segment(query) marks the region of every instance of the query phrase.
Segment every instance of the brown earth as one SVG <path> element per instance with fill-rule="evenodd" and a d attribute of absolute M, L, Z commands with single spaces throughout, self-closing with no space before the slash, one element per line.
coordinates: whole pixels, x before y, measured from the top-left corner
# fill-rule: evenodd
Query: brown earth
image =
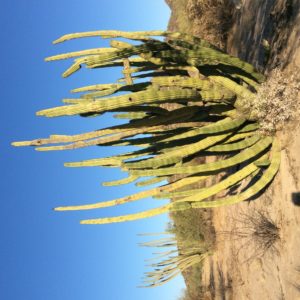
<path fill-rule="evenodd" d="M 279 133 L 282 143 L 282 160 L 280 170 L 271 186 L 257 199 L 232 206 L 214 209 L 211 214 L 213 228 L 216 233 L 215 253 L 204 264 L 198 283 L 198 289 L 195 288 L 195 277 L 191 283 L 192 273 L 188 272 L 184 274 L 188 289 L 185 299 L 210 299 L 263 300 L 284 299 L 289 300 L 300 299 L 300 226 L 300 124 L 299 120 L 294 120 Z M 231 8 L 231 21 L 227 20 L 231 25 L 230 29 L 219 27 L 220 22 L 216 21 L 217 26 L 207 34 L 212 43 L 223 46 L 230 54 L 235 55 L 252 63 L 259 69 L 266 74 L 275 67 L 281 68 L 287 76 L 300 69 L 300 0 L 242 0 L 240 8 Z M 176 11 L 175 0 L 168 0 L 169 4 L 173 10 L 169 29 L 188 32 L 205 38 L 207 33 L 193 18 L 189 18 L 188 11 Z M 259 232 L 262 228 L 261 219 L 268 220 L 274 225 L 276 234 L 272 241 L 266 236 L 260 237 Z M 189 20 L 189 25 L 182 29 L 181 23 L 175 18 L 180 14 L 186 13 L 185 19 Z M 199 19 L 209 16 L 202 12 Z M 222 40 L 218 38 L 224 29 Z M 194 0 L 195 4 L 206 1 Z M 294 101 L 300 101 L 300 96 Z M 270 47 L 263 47 L 263 43 Z M 219 34 L 215 34 L 216 28 Z M 215 37 L 211 38 L 214 33 Z"/>

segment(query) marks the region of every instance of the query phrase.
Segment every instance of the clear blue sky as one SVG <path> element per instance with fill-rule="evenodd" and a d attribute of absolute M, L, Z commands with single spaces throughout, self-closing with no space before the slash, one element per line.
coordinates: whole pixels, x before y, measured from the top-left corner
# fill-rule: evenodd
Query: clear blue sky
<path fill-rule="evenodd" d="M 129 0 L 125 1 L 73 0 L 2 0 L 0 16 L 1 28 L 1 112 L 1 155 L 0 159 L 2 175 L 1 186 L 1 213 L 0 298 L 7 300 L 23 299 L 28 300 L 117 300 L 152 299 L 172 300 L 176 299 L 184 285 L 181 277 L 162 287 L 151 289 L 136 288 L 145 269 L 143 260 L 151 257 L 151 252 L 136 246 L 144 240 L 137 233 L 164 231 L 168 216 L 121 224 L 90 226 L 79 225 L 79 220 L 88 218 L 117 215 L 144 209 L 153 205 L 153 201 L 146 200 L 123 207 L 95 211 L 62 213 L 54 212 L 51 208 L 64 204 L 88 203 L 108 200 L 137 191 L 133 186 L 116 188 L 101 187 L 99 182 L 119 178 L 123 175 L 116 169 L 86 168 L 64 168 L 63 162 L 106 156 L 107 148 L 94 148 L 65 152 L 37 152 L 32 148 L 14 148 L 9 145 L 12 141 L 45 137 L 51 134 L 69 134 L 96 129 L 110 124 L 110 117 L 92 118 L 66 117 L 51 119 L 36 117 L 35 112 L 44 108 L 60 105 L 61 98 L 68 97 L 70 89 L 89 84 L 113 81 L 119 76 L 111 71 L 81 71 L 67 79 L 62 79 L 60 75 L 71 62 L 44 63 L 44 57 L 58 53 L 103 46 L 99 38 L 79 40 L 56 46 L 50 45 L 53 40 L 66 33 L 104 29 L 138 30 L 165 29 L 171 12 L 163 0 Z"/>

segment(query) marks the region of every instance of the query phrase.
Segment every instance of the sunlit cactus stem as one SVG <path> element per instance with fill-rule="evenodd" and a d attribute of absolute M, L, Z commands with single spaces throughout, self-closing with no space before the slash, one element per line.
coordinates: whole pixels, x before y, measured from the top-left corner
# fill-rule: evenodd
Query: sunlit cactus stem
<path fill-rule="evenodd" d="M 154 216 L 164 213 L 232 204 L 245 200 L 257 194 L 274 178 L 280 163 L 280 147 L 275 137 L 260 130 L 260 120 L 251 109 L 251 105 L 255 100 L 264 77 L 250 64 L 225 53 L 204 40 L 187 34 L 159 30 L 130 32 L 109 30 L 69 34 L 65 35 L 53 42 L 58 43 L 74 39 L 88 37 L 100 37 L 112 39 L 109 46 L 75 51 L 48 57 L 46 61 L 73 59 L 73 64 L 62 74 L 65 78 L 84 66 L 90 69 L 96 69 L 122 67 L 121 79 L 114 83 L 96 83 L 71 90 L 79 97 L 63 99 L 64 105 L 39 111 L 36 115 L 50 117 L 66 116 L 99 117 L 104 114 L 114 113 L 120 124 L 77 134 L 54 134 L 46 138 L 12 143 L 16 146 L 37 146 L 36 150 L 41 151 L 68 150 L 86 147 L 110 146 L 132 147 L 126 152 L 119 154 L 67 163 L 67 167 L 116 167 L 128 173 L 120 179 L 104 182 L 103 186 L 113 186 L 135 182 L 137 187 L 156 185 L 149 189 L 139 191 L 135 194 L 111 200 L 75 206 L 71 205 L 56 207 L 56 211 L 97 209 L 124 204 L 149 197 L 158 198 L 170 198 L 171 202 L 147 211 L 121 216 L 83 220 L 81 224 L 102 224 L 135 220 Z M 257 180 L 255 184 L 250 184 L 245 191 L 224 199 L 219 197 L 219 193 L 225 193 L 234 185 L 249 181 L 253 177 Z M 208 178 L 215 184 L 206 184 L 195 190 L 192 185 Z M 192 263 L 189 258 L 180 262 L 183 266 Z M 227 171 L 227 178 L 220 180 L 219 174 Z M 216 157 L 215 161 L 207 162 L 207 157 L 212 155 Z M 228 172 L 234 165 L 238 170 L 232 174 Z M 166 268 L 163 272 L 169 273 L 171 269 Z M 193 163 L 195 158 L 202 163 Z"/>

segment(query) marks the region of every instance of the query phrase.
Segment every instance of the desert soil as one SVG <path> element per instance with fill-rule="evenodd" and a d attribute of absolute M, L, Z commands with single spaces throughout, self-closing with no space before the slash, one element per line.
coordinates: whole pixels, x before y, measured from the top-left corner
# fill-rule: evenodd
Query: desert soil
<path fill-rule="evenodd" d="M 216 234 L 215 253 L 204 263 L 202 282 L 198 283 L 204 287 L 204 299 L 263 300 L 285 299 L 290 300 L 300 299 L 300 196 L 300 123 L 298 119 L 286 125 L 283 131 L 278 133 L 282 142 L 282 160 L 280 170 L 274 181 L 264 194 L 257 199 L 232 206 L 213 209 L 212 221 Z M 281 68 L 288 77 L 293 72 L 300 72 L 300 0 L 242 0 L 240 8 L 234 10 L 232 28 L 228 31 L 226 48 L 228 52 L 252 63 L 261 71 L 266 74 L 275 67 Z M 255 226 L 249 222 L 249 218 L 257 216 L 260 211 L 277 226 L 279 238 L 268 248 L 253 232 Z M 270 47 L 270 52 L 262 46 L 263 40 L 267 41 Z M 300 96 L 294 101 L 300 101 Z"/>

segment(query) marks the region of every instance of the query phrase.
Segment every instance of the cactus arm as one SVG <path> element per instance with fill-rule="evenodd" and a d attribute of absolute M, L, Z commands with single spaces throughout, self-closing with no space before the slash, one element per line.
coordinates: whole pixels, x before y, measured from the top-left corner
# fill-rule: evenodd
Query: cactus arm
<path fill-rule="evenodd" d="M 67 167 L 92 167 L 97 166 L 116 167 L 120 167 L 122 163 L 122 162 L 120 159 L 112 157 L 107 157 L 109 158 L 103 158 L 93 159 L 76 162 L 70 162 L 64 163 L 64 166 Z"/>
<path fill-rule="evenodd" d="M 240 128 L 238 132 L 241 133 L 249 132 L 250 131 L 254 131 L 258 129 L 260 128 L 258 127 L 260 127 L 258 123 L 252 123 L 244 125 L 241 129 Z"/>
<path fill-rule="evenodd" d="M 90 93 L 84 94 L 80 99 L 76 99 L 78 100 L 78 103 L 80 103 L 80 100 L 85 99 L 85 100 L 88 99 L 94 100 L 96 98 L 102 97 L 109 96 L 113 94 L 114 94 L 119 91 L 119 88 L 117 87 L 113 88 L 107 89 L 106 90 L 102 90 Z M 66 101 L 65 103 L 67 103 Z"/>
<path fill-rule="evenodd" d="M 202 80 L 198 78 L 193 78 L 178 76 L 164 76 L 160 77 L 153 77 L 152 80 L 153 84 L 156 84 L 160 86 L 173 86 L 187 88 L 194 88 L 202 90 L 200 93 L 202 100 L 209 101 L 230 101 L 234 99 L 235 95 L 231 90 L 225 88 L 220 85 L 213 85 L 212 82 L 206 79 Z"/>
<path fill-rule="evenodd" d="M 154 158 L 149 159 L 137 162 L 129 162 L 124 164 L 124 169 L 132 169 L 139 168 L 137 169 L 146 168 L 155 168 L 176 163 L 185 157 L 189 156 L 209 147 L 223 140 L 228 137 L 231 133 L 221 135 L 211 136 L 190 145 L 181 146 L 174 150 L 168 151 L 164 154 L 159 155 Z"/>
<path fill-rule="evenodd" d="M 126 138 L 140 134 L 144 133 L 158 130 L 162 130 L 167 127 L 162 125 L 158 126 L 144 127 L 136 129 L 129 130 L 116 134 L 115 135 L 106 137 L 106 136 L 89 140 L 79 141 L 70 144 L 55 146 L 37 147 L 36 150 L 39 151 L 55 151 L 59 150 L 76 149 L 85 147 L 98 145 L 110 143 L 116 141 L 120 141 L 121 139 Z M 168 129 L 171 126 L 167 126 Z M 176 124 L 177 126 L 180 124 Z"/>
<path fill-rule="evenodd" d="M 215 195 L 220 192 L 225 190 L 249 176 L 254 173 L 259 169 L 260 162 L 264 161 L 267 156 L 265 154 L 263 157 L 256 161 L 246 166 L 242 169 L 236 172 L 225 179 L 209 187 L 198 189 L 184 191 L 168 193 L 161 193 L 153 197 L 156 198 L 169 198 L 180 197 L 182 198 L 176 201 L 172 203 L 176 208 L 176 203 L 183 202 L 190 202 L 201 201 L 205 199 Z"/>
<path fill-rule="evenodd" d="M 122 222 L 127 221 L 131 221 L 146 218 L 151 217 L 165 213 L 169 212 L 169 205 L 166 205 L 161 207 L 146 211 L 138 213 L 125 215 L 124 216 L 112 217 L 105 218 L 93 219 L 84 220 L 80 221 L 80 224 L 104 224 Z"/>
<path fill-rule="evenodd" d="M 155 131 L 161 129 L 165 128 L 164 127 L 163 125 L 159 126 L 143 127 L 141 128 L 129 130 L 106 137 L 106 136 L 88 140 L 79 141 L 69 144 L 55 146 L 37 147 L 36 150 L 39 151 L 52 151 L 76 149 L 85 147 L 98 145 L 110 143 L 115 141 L 119 141 L 124 138 L 126 138 L 147 132 Z"/>
<path fill-rule="evenodd" d="M 125 85 L 121 84 L 110 87 L 112 88 L 104 89 L 100 90 L 100 89 L 90 93 L 87 93 L 81 96 L 80 98 L 92 98 L 93 100 L 98 98 L 112 95 L 119 92 L 128 92 L 128 91 L 132 92 L 136 92 L 145 90 L 149 85 L 150 87 L 150 83 L 146 82 L 141 82 L 143 83 L 138 83 L 129 85 Z M 77 99 L 79 103 L 80 100 L 81 99 Z M 73 101 L 76 100 L 75 98 Z"/>
<path fill-rule="evenodd" d="M 190 185 L 196 182 L 198 182 L 207 178 L 207 176 L 197 176 L 193 177 L 184 178 L 173 183 L 151 189 L 146 191 L 142 191 L 138 193 L 128 196 L 117 199 L 104 202 L 100 202 L 92 204 L 73 206 L 65 206 L 54 208 L 58 211 L 81 210 L 87 210 L 107 207 L 119 205 L 130 202 L 153 196 L 164 191 L 170 191 Z M 155 215 L 158 214 L 156 208 Z"/>
<path fill-rule="evenodd" d="M 38 151 L 48 151 L 74 149 L 80 148 L 97 145 L 103 145 L 117 141 L 120 141 L 121 139 L 131 137 L 140 134 L 146 133 L 150 133 L 163 132 L 180 128 L 188 128 L 192 126 L 200 126 L 199 122 L 185 122 L 181 123 L 176 123 L 168 125 L 161 125 L 145 127 L 140 127 L 142 128 L 128 130 L 111 136 L 106 137 L 106 136 L 89 140 L 79 141 L 69 144 L 56 146 L 40 147 L 34 148 Z M 19 146 L 23 146 L 23 143 L 29 143 L 26 141 L 24 142 L 16 142 L 12 145 Z"/>
<path fill-rule="evenodd" d="M 202 66 L 206 64 L 215 65 L 222 63 L 233 66 L 239 68 L 247 73 L 260 82 L 264 81 L 264 76 L 256 71 L 252 65 L 237 58 L 213 49 L 204 47 L 200 47 L 196 50 L 190 50 L 186 49 L 178 50 L 173 48 L 172 50 L 163 50 L 156 54 L 156 56 L 163 59 L 167 59 L 171 62 L 175 62 L 186 63 L 192 66 Z"/>
<path fill-rule="evenodd" d="M 234 93 L 244 98 L 251 98 L 255 97 L 255 94 L 243 86 L 238 84 L 232 80 L 223 76 L 212 76 L 212 75 L 208 77 L 213 81 L 219 84 L 220 84 Z"/>
<path fill-rule="evenodd" d="M 250 146 L 251 146 L 260 140 L 262 138 L 258 135 L 255 135 L 238 142 L 229 144 L 225 144 L 215 145 L 211 147 L 206 149 L 205 151 L 212 152 L 225 152 L 236 151 L 244 149 L 249 147 Z"/>
<path fill-rule="evenodd" d="M 236 134 L 228 138 L 224 143 L 225 144 L 230 143 L 244 139 L 248 137 L 250 137 L 256 134 L 256 130 L 259 128 L 259 124 L 257 123 L 249 123 L 251 124 L 247 124 L 240 129 L 238 130 Z"/>
<path fill-rule="evenodd" d="M 129 60 L 131 66 L 139 68 L 143 68 L 156 69 L 160 67 L 146 60 L 141 57 L 142 54 L 140 54 L 140 57 L 136 57 L 130 58 L 131 57 L 126 58 Z M 86 67 L 92 69 L 97 68 L 101 68 L 114 67 L 123 66 L 123 59 L 119 59 L 121 60 L 115 60 L 111 62 L 107 62 L 103 63 L 103 62 L 98 63 L 96 62 L 92 64 L 87 65 Z"/>
<path fill-rule="evenodd" d="M 89 68 L 93 68 L 97 66 L 107 64 L 118 59 L 127 58 L 133 55 L 141 55 L 146 52 L 151 51 L 151 48 L 153 48 L 153 45 L 149 44 L 143 44 L 145 45 L 134 46 L 130 46 L 121 50 L 113 49 L 116 51 L 103 52 L 99 54 L 93 54 L 77 58 L 73 64 L 63 73 L 63 77 L 68 77 L 81 68 L 81 66 L 85 64 Z M 154 45 L 155 50 L 162 50 L 168 48 L 167 44 L 162 43 Z M 67 57 L 69 54 L 63 54 L 62 56 L 58 55 L 54 56 L 54 58 L 61 57 Z M 75 54 L 73 52 L 71 55 Z M 80 53 L 80 51 L 76 53 Z M 53 58 L 48 58 L 51 59 Z"/>
<path fill-rule="evenodd" d="M 225 141 L 224 140 L 224 144 L 226 144 L 237 141 L 244 139 L 248 137 L 250 137 L 256 134 L 254 133 L 256 132 L 251 132 L 252 131 L 248 132 L 242 133 L 237 133 L 229 138 Z"/>
<path fill-rule="evenodd" d="M 164 139 L 163 142 L 169 142 L 175 140 L 183 139 L 193 137 L 199 135 L 214 134 L 221 133 L 233 130 L 238 127 L 242 125 L 245 121 L 243 118 L 239 119 L 233 120 L 229 117 L 226 118 L 221 120 L 213 124 L 211 124 L 198 128 L 190 130 L 181 134 L 176 135 L 172 137 Z"/>
<path fill-rule="evenodd" d="M 67 206 L 59 207 L 55 208 L 56 211 L 60 211 L 81 210 L 88 210 L 92 209 L 108 207 L 115 206 L 135 201 L 145 198 L 150 197 L 160 192 L 160 188 L 155 188 L 146 191 L 142 191 L 138 193 L 128 196 L 120 198 L 113 200 L 91 204 L 82 205 L 74 206 Z"/>
<path fill-rule="evenodd" d="M 114 118 L 119 119 L 128 119 L 132 120 L 141 119 L 145 117 L 147 117 L 147 113 L 143 112 L 132 112 L 130 113 L 125 113 L 117 114 L 113 115 Z"/>
<path fill-rule="evenodd" d="M 163 134 L 159 134 L 153 135 L 149 137 L 141 138 L 134 138 L 125 140 L 118 143 L 117 144 L 118 146 L 125 146 L 129 145 L 134 146 L 151 147 L 151 145 L 155 145 L 155 148 L 160 148 L 158 144 L 157 143 L 161 140 L 166 138 L 172 135 L 172 133 L 167 133 Z M 117 143 L 111 143 L 108 145 L 117 145 L 115 144 Z M 107 145 L 109 144 L 104 144 Z"/>
<path fill-rule="evenodd" d="M 99 158 L 81 161 L 79 162 L 73 162 L 65 163 L 64 165 L 68 167 L 78 167 L 105 166 L 121 166 L 122 162 L 128 159 L 135 158 L 142 156 L 150 155 L 154 153 L 154 150 L 151 148 L 147 148 L 145 149 L 129 152 L 128 152 L 124 154 L 117 155 L 103 158 Z"/>
<path fill-rule="evenodd" d="M 116 67 L 123 66 L 123 59 L 117 59 L 117 60 L 106 62 L 102 62 L 91 64 L 88 66 L 86 67 L 91 68 L 99 68 Z M 157 66 L 149 62 L 141 57 L 135 57 L 131 58 L 128 58 L 129 61 L 131 66 L 142 67 L 148 67 L 157 68 Z"/>
<path fill-rule="evenodd" d="M 161 177 L 156 177 L 141 181 L 138 182 L 134 185 L 141 187 L 154 184 L 159 183 L 159 182 L 167 180 L 168 178 L 167 176 L 163 177 L 163 176 Z"/>
<path fill-rule="evenodd" d="M 174 199 L 176 197 L 180 197 L 180 198 L 189 196 L 200 192 L 203 189 L 190 189 L 188 190 L 183 191 L 169 192 L 161 193 L 157 195 L 153 196 L 153 198 L 158 199 Z"/>
<path fill-rule="evenodd" d="M 225 190 L 246 178 L 258 170 L 259 168 L 255 163 L 251 163 L 242 169 L 236 172 L 225 179 L 210 187 L 200 190 L 200 192 L 194 194 L 184 198 L 176 201 L 174 205 L 175 205 L 176 208 L 176 203 L 183 202 L 194 202 L 203 201 L 203 200 L 215 195 L 220 192 Z"/>
<path fill-rule="evenodd" d="M 78 104 L 52 108 L 44 110 L 37 112 L 37 115 L 42 116 L 53 117 L 67 115 L 72 115 L 85 113 L 92 112 L 96 112 L 98 113 L 120 108 L 118 107 L 127 107 L 140 104 L 165 102 L 180 101 L 189 99 L 189 101 L 199 99 L 198 93 L 192 90 L 175 89 L 162 91 L 158 91 L 154 89 L 150 89 L 152 90 L 138 92 L 127 95 L 123 95 L 100 100 L 96 100 L 92 103 L 90 103 L 83 105 Z"/>
<path fill-rule="evenodd" d="M 64 42 L 69 40 L 87 37 L 93 37 L 112 38 L 122 37 L 124 38 L 133 39 L 150 36 L 160 36 L 165 34 L 165 31 L 158 30 L 150 31 L 146 31 L 128 32 L 124 31 L 108 30 L 102 30 L 100 31 L 94 31 L 77 33 L 67 34 L 53 41 L 53 44 L 56 44 Z"/>
<path fill-rule="evenodd" d="M 90 49 L 72 52 L 65 53 L 52 56 L 45 58 L 45 61 L 49 61 L 62 60 L 77 57 L 79 56 L 94 55 L 107 53 L 116 52 L 117 50 L 113 48 L 93 48 L 95 49 Z"/>
<path fill-rule="evenodd" d="M 222 89 L 215 89 L 217 88 L 210 90 L 201 90 L 199 93 L 201 97 L 201 101 L 202 100 L 205 102 L 211 102 L 224 103 L 222 102 L 231 103 L 235 98 L 235 94 L 233 94 L 230 90 Z"/>
<path fill-rule="evenodd" d="M 217 71 L 218 71 L 228 76 L 241 80 L 245 83 L 250 86 L 256 90 L 259 88 L 259 85 L 255 79 L 248 73 L 236 67 L 230 65 L 222 64 L 218 64 L 216 67 Z M 206 71 L 209 72 L 209 70 Z"/>
<path fill-rule="evenodd" d="M 73 89 L 72 88 L 71 93 L 85 92 L 90 91 L 100 91 L 109 89 L 114 88 L 119 88 L 123 86 L 124 85 L 112 83 L 110 84 L 99 84 L 86 86 L 78 88 Z"/>
<path fill-rule="evenodd" d="M 263 174 L 259 180 L 251 186 L 244 192 L 240 194 L 222 199 L 212 201 L 202 202 L 197 202 L 192 204 L 192 208 L 209 208 L 218 207 L 226 205 L 231 205 L 248 199 L 256 195 L 263 189 L 272 181 L 279 169 L 281 153 L 280 149 L 280 145 L 279 141 L 275 138 L 272 149 L 272 156 L 271 163 L 267 169 Z"/>
<path fill-rule="evenodd" d="M 209 90 L 214 87 L 212 83 L 207 79 L 192 78 L 183 76 L 162 76 L 158 77 L 153 77 L 151 81 L 153 81 L 151 82 L 160 86 L 169 86 L 186 87 L 195 88 L 203 90 Z"/>
<path fill-rule="evenodd" d="M 51 144 L 59 143 L 76 142 L 90 139 L 100 137 L 107 135 L 114 134 L 126 131 L 132 127 L 134 127 L 132 125 L 128 124 L 125 124 L 121 125 L 114 126 L 107 128 L 89 132 L 80 134 L 72 135 L 52 135 L 48 138 L 42 139 L 37 139 L 30 141 L 14 142 L 13 145 L 16 146 L 37 146 Z"/>
<path fill-rule="evenodd" d="M 127 130 L 133 128 L 141 126 L 153 126 L 157 124 L 166 123 L 170 121 L 174 120 L 179 116 L 182 118 L 187 117 L 195 112 L 197 112 L 198 108 L 189 107 L 181 109 L 171 112 L 166 111 L 166 110 L 159 107 L 141 107 L 136 106 L 129 108 L 135 111 L 147 111 L 160 113 L 169 115 L 164 118 L 158 117 L 149 119 L 145 119 L 132 123 L 114 126 L 103 129 L 76 135 L 51 135 L 50 138 L 42 139 L 38 139 L 30 141 L 14 142 L 13 145 L 16 146 L 34 146 L 50 144 L 55 143 L 76 142 L 103 136 L 110 134 L 119 133 Z"/>
<path fill-rule="evenodd" d="M 114 186 L 126 184 L 133 182 L 139 178 L 138 176 L 129 176 L 127 177 L 122 179 L 111 181 L 103 182 L 102 185 L 105 186 Z"/>
<path fill-rule="evenodd" d="M 186 174 L 205 173 L 214 171 L 218 170 L 222 170 L 239 164 L 252 158 L 258 155 L 262 152 L 269 147 L 272 142 L 272 137 L 266 137 L 247 149 L 236 155 L 230 158 L 197 166 L 187 166 L 167 168 L 156 169 L 136 170 L 129 170 L 132 175 L 143 176 L 161 176 L 179 174 Z"/>

